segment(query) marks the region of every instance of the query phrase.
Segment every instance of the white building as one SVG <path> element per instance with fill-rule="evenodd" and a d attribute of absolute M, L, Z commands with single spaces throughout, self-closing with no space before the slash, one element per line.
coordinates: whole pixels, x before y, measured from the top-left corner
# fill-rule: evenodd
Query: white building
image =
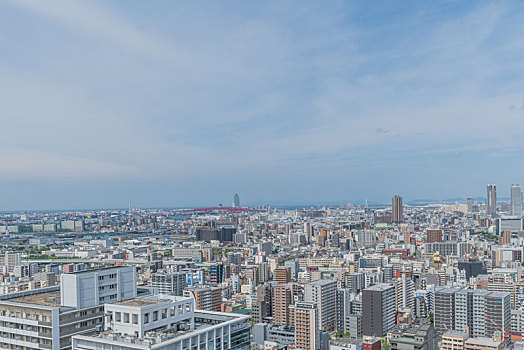
<path fill-rule="evenodd" d="M 61 291 L 61 305 L 70 307 L 83 308 L 135 298 L 137 294 L 136 269 L 131 266 L 123 266 L 119 267 L 112 267 L 95 270 L 89 270 L 66 274 L 61 275 L 61 281 L 60 285 Z"/>
<path fill-rule="evenodd" d="M 106 330 L 95 336 L 88 336 L 82 335 L 73 337 L 73 350 L 91 350 L 95 349 L 114 350 L 125 350 L 212 349 L 229 349 L 246 350 L 250 349 L 250 326 L 246 321 L 250 317 L 226 313 L 203 311 L 194 311 L 194 302 L 192 298 L 168 296 L 156 298 L 138 298 L 109 305 L 106 305 Z"/>
<path fill-rule="evenodd" d="M 336 324 L 335 302 L 336 296 L 337 282 L 333 280 L 319 280 L 306 284 L 304 287 L 304 301 L 311 302 L 315 302 L 317 305 L 320 323 L 320 329 L 329 331 L 334 329 Z"/>

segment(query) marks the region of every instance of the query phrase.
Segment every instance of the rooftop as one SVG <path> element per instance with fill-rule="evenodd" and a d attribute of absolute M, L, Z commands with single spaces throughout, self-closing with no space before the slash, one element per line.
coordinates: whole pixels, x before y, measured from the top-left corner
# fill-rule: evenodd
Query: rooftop
<path fill-rule="evenodd" d="M 7 300 L 7 301 L 21 303 L 32 304 L 44 306 L 55 307 L 61 307 L 60 291 L 49 291 L 45 292 L 27 295 L 15 297 Z"/>

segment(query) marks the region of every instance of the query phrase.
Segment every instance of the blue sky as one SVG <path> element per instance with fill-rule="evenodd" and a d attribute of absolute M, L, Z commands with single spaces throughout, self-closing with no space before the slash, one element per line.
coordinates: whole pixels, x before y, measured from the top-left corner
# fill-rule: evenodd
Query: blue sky
<path fill-rule="evenodd" d="M 388 202 L 393 194 L 399 193 L 407 199 L 484 196 L 486 183 L 497 183 L 501 197 L 508 195 L 511 182 L 524 182 L 524 137 L 524 1 L 317 1 L 220 1 L 74 1 L 0 0 L 0 109 L 3 133 L 0 139 L 0 209 L 126 207 L 128 199 L 141 207 L 230 204 L 234 193 L 239 193 L 243 203 L 354 201 Z"/>

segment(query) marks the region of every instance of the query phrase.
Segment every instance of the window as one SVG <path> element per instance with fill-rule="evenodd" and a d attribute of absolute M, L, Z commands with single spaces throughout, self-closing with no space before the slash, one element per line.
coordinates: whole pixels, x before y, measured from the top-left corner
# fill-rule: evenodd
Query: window
<path fill-rule="evenodd" d="M 167 309 L 162 309 L 162 319 L 166 319 L 167 317 Z"/>
<path fill-rule="evenodd" d="M 136 314 L 132 314 L 132 323 L 134 324 L 138 324 L 138 315 Z"/>
<path fill-rule="evenodd" d="M 121 322 L 121 313 L 119 312 L 115 312 L 115 322 Z"/>
<path fill-rule="evenodd" d="M 149 322 L 149 315 L 151 314 L 147 313 L 145 314 L 144 315 L 144 324 L 148 324 Z"/>
<path fill-rule="evenodd" d="M 130 314 L 128 313 L 124 313 L 124 323 L 130 323 Z"/>
<path fill-rule="evenodd" d="M 158 311 L 154 311 L 153 314 L 153 322 L 158 320 Z"/>

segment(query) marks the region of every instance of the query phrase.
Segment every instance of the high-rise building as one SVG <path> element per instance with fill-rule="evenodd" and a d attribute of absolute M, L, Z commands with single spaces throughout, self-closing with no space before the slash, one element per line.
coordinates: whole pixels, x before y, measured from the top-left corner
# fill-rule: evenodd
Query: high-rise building
<path fill-rule="evenodd" d="M 510 191 L 511 196 L 510 205 L 510 213 L 513 217 L 514 216 L 522 217 L 522 200 L 523 196 L 522 189 L 521 185 L 517 184 L 513 184 Z"/>
<path fill-rule="evenodd" d="M 281 325 L 290 325 L 290 318 L 289 307 L 292 303 L 291 289 L 289 285 L 277 285 L 272 288 L 272 309 L 273 323 Z"/>
<path fill-rule="evenodd" d="M 304 225 L 304 232 L 306 236 L 307 240 L 307 243 L 311 243 L 314 235 L 314 229 L 311 223 L 309 222 L 305 222 Z"/>
<path fill-rule="evenodd" d="M 392 199 L 392 222 L 396 223 L 400 223 L 403 222 L 403 210 L 402 197 L 398 195 L 395 195 Z"/>
<path fill-rule="evenodd" d="M 406 274 L 402 274 L 401 278 L 399 278 L 394 281 L 396 298 L 396 306 L 397 310 L 400 308 L 409 308 L 414 312 L 414 303 L 415 299 L 414 298 L 415 285 L 412 279 L 406 277 Z"/>
<path fill-rule="evenodd" d="M 487 215 L 491 215 L 496 213 L 497 208 L 496 189 L 496 185 L 492 184 L 488 184 L 490 185 L 487 185 Z"/>
<path fill-rule="evenodd" d="M 328 331 L 334 330 L 336 321 L 335 314 L 335 306 L 336 296 L 337 282 L 333 280 L 320 280 L 308 283 L 304 287 L 304 300 L 310 302 L 315 302 L 317 305 L 319 317 L 320 327 L 321 330 Z"/>
<path fill-rule="evenodd" d="M 342 333 L 346 332 L 346 318 L 351 315 L 351 304 L 350 297 L 351 293 L 348 288 L 339 288 L 336 292 L 336 302 L 335 306 L 336 320 L 336 330 Z"/>
<path fill-rule="evenodd" d="M 235 194 L 234 196 L 233 203 L 233 207 L 240 207 L 240 199 L 238 194 Z"/>
<path fill-rule="evenodd" d="M 434 312 L 434 322 L 436 331 L 438 334 L 442 334 L 449 330 L 453 330 L 455 327 L 455 293 L 461 290 L 458 288 L 447 288 L 440 290 L 435 293 Z"/>
<path fill-rule="evenodd" d="M 468 212 L 473 212 L 474 202 L 474 198 L 470 197 L 468 197 L 466 203 L 467 201 L 467 206 Z"/>
<path fill-rule="evenodd" d="M 387 332 L 395 326 L 395 318 L 396 314 L 395 303 L 395 287 L 391 284 L 377 284 L 362 290 L 362 309 L 367 311 L 362 313 L 362 329 L 363 335 L 370 336 L 376 335 L 380 337 L 385 336 Z"/>
<path fill-rule="evenodd" d="M 319 314 L 316 302 L 298 302 L 295 308 L 295 346 L 300 349 L 305 350 L 316 350 L 320 349 L 320 339 Z"/>

